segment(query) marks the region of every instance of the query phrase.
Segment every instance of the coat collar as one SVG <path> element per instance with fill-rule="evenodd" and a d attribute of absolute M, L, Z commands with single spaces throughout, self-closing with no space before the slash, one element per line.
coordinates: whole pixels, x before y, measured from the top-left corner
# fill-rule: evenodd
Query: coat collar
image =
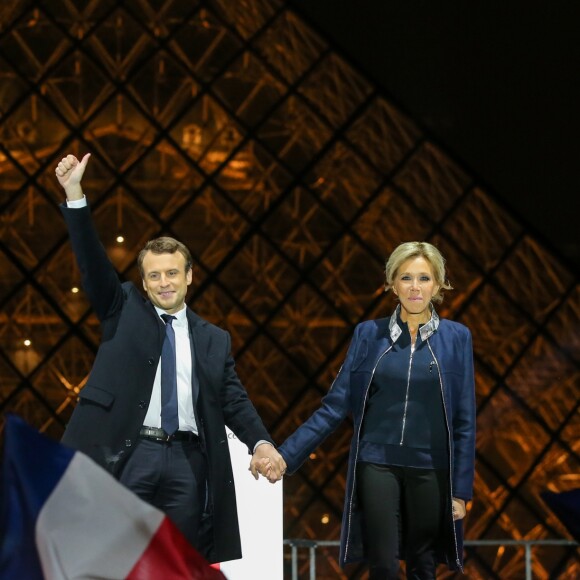
<path fill-rule="evenodd" d="M 420 336 L 422 341 L 425 341 L 437 331 L 439 324 L 439 318 L 432 304 L 431 306 L 431 317 L 429 321 L 421 326 L 419 330 Z M 389 333 L 393 344 L 399 338 L 402 333 L 402 330 L 398 324 L 397 319 L 400 314 L 401 307 L 399 304 L 391 316 L 389 322 Z"/>
<path fill-rule="evenodd" d="M 209 323 L 187 307 L 187 318 L 188 318 L 190 334 L 193 340 L 193 346 L 197 361 L 202 364 L 207 358 L 211 349 L 212 337 L 211 333 L 206 331 L 205 326 Z"/>
<path fill-rule="evenodd" d="M 196 339 L 201 336 L 200 340 L 203 341 L 203 337 L 205 337 L 205 333 L 200 333 L 201 328 L 207 324 L 207 321 L 202 318 L 186 305 L 186 314 L 190 332 Z M 158 341 L 161 349 L 165 336 L 165 325 L 163 321 L 160 317 L 155 307 L 151 302 L 147 300 L 150 307 L 150 312 L 156 321 L 158 329 Z M 201 346 L 205 346 L 205 342 Z"/>
<path fill-rule="evenodd" d="M 208 323 L 193 311 L 190 307 L 186 306 L 187 317 L 189 324 L 192 329 L 196 328 L 198 326 L 202 326 Z"/>

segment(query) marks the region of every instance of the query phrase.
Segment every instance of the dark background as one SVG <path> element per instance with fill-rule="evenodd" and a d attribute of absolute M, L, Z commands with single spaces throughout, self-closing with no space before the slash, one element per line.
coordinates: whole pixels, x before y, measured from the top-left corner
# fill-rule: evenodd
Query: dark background
<path fill-rule="evenodd" d="M 580 178 L 578 135 L 580 131 L 580 2 L 559 0 L 490 2 L 472 1 L 439 2 L 434 0 L 291 0 L 297 12 L 334 43 L 342 54 L 384 89 L 385 95 L 421 125 L 435 141 L 476 176 L 484 186 L 518 214 L 538 238 L 560 254 L 577 271 L 580 264 L 579 208 Z"/>

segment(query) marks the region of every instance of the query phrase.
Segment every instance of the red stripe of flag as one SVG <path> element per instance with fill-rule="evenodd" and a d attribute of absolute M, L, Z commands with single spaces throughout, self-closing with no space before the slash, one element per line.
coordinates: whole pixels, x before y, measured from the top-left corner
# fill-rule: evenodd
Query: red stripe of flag
<path fill-rule="evenodd" d="M 149 544 L 127 577 L 127 580 L 157 580 L 161 578 L 165 580 L 226 580 L 224 575 L 220 571 L 213 568 L 208 563 L 187 541 L 170 520 L 166 516 Z"/>

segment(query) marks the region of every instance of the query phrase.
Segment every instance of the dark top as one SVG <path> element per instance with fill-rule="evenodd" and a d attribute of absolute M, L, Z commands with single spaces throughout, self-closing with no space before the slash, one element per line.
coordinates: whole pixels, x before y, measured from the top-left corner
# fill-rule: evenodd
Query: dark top
<path fill-rule="evenodd" d="M 433 469 L 448 469 L 447 436 L 438 370 L 427 343 L 422 341 L 418 332 L 414 351 L 411 345 L 411 337 L 407 325 L 398 317 L 397 322 L 402 332 L 390 351 L 383 356 L 378 363 L 369 390 L 369 396 L 362 427 L 359 460 L 380 464 Z"/>

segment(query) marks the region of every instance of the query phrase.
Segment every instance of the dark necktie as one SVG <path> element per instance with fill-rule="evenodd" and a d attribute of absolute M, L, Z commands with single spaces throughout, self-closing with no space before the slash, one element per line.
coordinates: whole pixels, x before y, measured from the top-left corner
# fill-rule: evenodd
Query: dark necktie
<path fill-rule="evenodd" d="M 177 318 L 168 314 L 162 314 L 161 317 L 165 322 L 166 326 L 166 334 L 162 349 L 161 360 L 161 426 L 168 435 L 172 435 L 179 428 L 178 413 L 176 360 L 175 332 L 172 326 L 172 321 Z"/>

